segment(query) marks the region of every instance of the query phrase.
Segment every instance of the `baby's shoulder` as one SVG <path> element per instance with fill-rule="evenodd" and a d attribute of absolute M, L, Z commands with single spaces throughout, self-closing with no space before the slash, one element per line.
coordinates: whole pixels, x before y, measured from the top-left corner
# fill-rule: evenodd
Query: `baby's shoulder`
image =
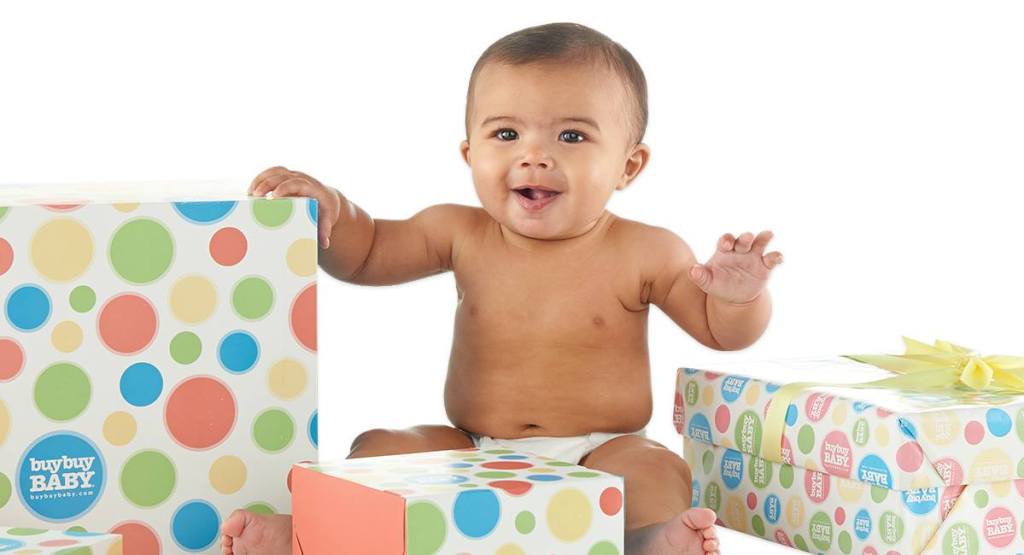
<path fill-rule="evenodd" d="M 681 237 L 667 228 L 652 225 L 614 215 L 615 220 L 609 231 L 609 239 L 615 244 L 622 248 L 635 249 L 649 255 L 660 257 L 679 251 L 690 252 L 689 247 Z"/>

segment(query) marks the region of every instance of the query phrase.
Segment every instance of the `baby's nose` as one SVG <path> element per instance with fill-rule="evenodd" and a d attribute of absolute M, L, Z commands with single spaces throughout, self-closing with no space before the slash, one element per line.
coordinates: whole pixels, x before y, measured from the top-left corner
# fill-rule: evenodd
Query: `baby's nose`
<path fill-rule="evenodd" d="M 554 166 L 553 160 L 544 150 L 537 147 L 529 148 L 521 159 L 520 166 L 524 168 L 535 166 L 545 169 L 549 169 Z"/>

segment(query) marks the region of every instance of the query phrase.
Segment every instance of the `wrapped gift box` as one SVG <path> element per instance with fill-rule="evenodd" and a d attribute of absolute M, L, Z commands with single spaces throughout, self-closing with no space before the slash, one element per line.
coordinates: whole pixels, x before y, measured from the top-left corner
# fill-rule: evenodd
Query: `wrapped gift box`
<path fill-rule="evenodd" d="M 1024 548 L 1020 518 L 1024 508 L 1024 434 L 1024 395 L 994 391 L 974 391 L 959 385 L 944 391 L 814 387 L 796 394 L 787 408 L 781 441 L 781 463 L 764 458 L 762 441 L 770 441 L 766 418 L 770 404 L 782 385 L 810 380 L 853 384 L 890 377 L 890 372 L 843 356 L 715 364 L 713 370 L 685 368 L 678 371 L 674 424 L 684 437 L 684 453 L 694 473 L 694 504 L 717 510 L 724 526 L 814 553 L 938 553 L 1021 552 Z"/>
<path fill-rule="evenodd" d="M 0 186 L 0 523 L 47 529 L 52 522 L 123 534 L 126 552 L 135 555 L 180 552 L 219 553 L 219 526 L 232 509 L 248 507 L 263 512 L 288 511 L 287 474 L 293 462 L 316 459 L 316 206 L 310 198 L 256 199 L 245 196 L 245 185 L 211 187 L 190 185 L 159 194 L 156 187 L 63 188 L 51 191 Z"/>
<path fill-rule="evenodd" d="M 123 551 L 122 536 L 115 534 L 106 534 L 72 530 L 62 531 L 20 527 L 0 527 L 0 553 L 23 554 L 91 555 L 121 555 Z"/>
<path fill-rule="evenodd" d="M 476 553 L 511 555 L 546 553 L 597 555 L 623 554 L 623 480 L 618 476 L 531 454 L 504 449 L 481 451 L 476 448 L 347 460 L 332 464 L 299 464 L 292 470 L 294 553 L 310 555 L 325 553 L 372 553 L 376 555 L 414 555 Z"/>

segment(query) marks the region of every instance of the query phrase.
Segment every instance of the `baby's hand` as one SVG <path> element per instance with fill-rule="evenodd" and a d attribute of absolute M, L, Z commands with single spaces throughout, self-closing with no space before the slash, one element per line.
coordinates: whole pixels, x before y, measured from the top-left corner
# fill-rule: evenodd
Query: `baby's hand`
<path fill-rule="evenodd" d="M 772 231 L 763 231 L 754 238 L 750 232 L 744 233 L 737 239 L 727 233 L 720 238 L 715 254 L 704 265 L 694 264 L 689 273 L 690 277 L 702 291 L 730 303 L 740 304 L 752 301 L 758 297 L 765 287 L 771 270 L 783 261 L 782 253 L 775 251 L 767 254 L 763 252 L 767 244 L 773 236 Z"/>
<path fill-rule="evenodd" d="M 262 172 L 251 183 L 248 193 L 254 196 L 280 197 L 293 196 L 302 196 L 315 198 L 317 202 L 319 242 L 321 249 L 329 248 L 331 232 L 339 217 L 341 206 L 341 197 L 337 190 L 323 185 L 317 180 L 303 173 L 289 170 L 277 165 Z"/>

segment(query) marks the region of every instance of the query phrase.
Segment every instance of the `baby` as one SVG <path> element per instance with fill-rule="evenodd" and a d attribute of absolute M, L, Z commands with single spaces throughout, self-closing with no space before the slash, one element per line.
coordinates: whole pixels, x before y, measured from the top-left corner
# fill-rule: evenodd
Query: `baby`
<path fill-rule="evenodd" d="M 254 178 L 249 193 L 259 196 L 309 196 L 319 200 L 320 265 L 327 273 L 346 282 L 370 285 L 396 284 L 452 270 L 458 294 L 453 343 L 444 394 L 445 408 L 452 425 L 425 425 L 403 430 L 373 429 L 358 435 L 352 445 L 350 458 L 473 447 L 521 449 L 624 476 L 626 553 L 716 553 L 718 548 L 712 510 L 691 507 L 691 473 L 686 463 L 673 451 L 643 435 L 652 407 L 646 329 L 649 306 L 656 305 L 699 342 L 716 350 L 737 350 L 752 344 L 765 330 L 771 311 L 766 285 L 771 269 L 783 260 L 779 252 L 764 253 L 772 232 L 722 236 L 711 259 L 701 266 L 685 242 L 668 230 L 621 218 L 605 209 L 612 194 L 633 182 L 648 162 L 650 149 L 641 142 L 647 123 L 646 83 L 642 70 L 628 51 L 602 34 L 578 24 L 558 23 L 524 29 L 500 39 L 483 53 L 472 72 L 467 99 L 466 138 L 460 145 L 483 208 L 448 204 L 428 207 L 407 220 L 375 220 L 336 190 L 307 175 L 281 167 L 270 168 Z M 268 517 L 237 510 L 223 523 L 224 554 L 288 554 L 292 521 L 286 514 Z"/>

